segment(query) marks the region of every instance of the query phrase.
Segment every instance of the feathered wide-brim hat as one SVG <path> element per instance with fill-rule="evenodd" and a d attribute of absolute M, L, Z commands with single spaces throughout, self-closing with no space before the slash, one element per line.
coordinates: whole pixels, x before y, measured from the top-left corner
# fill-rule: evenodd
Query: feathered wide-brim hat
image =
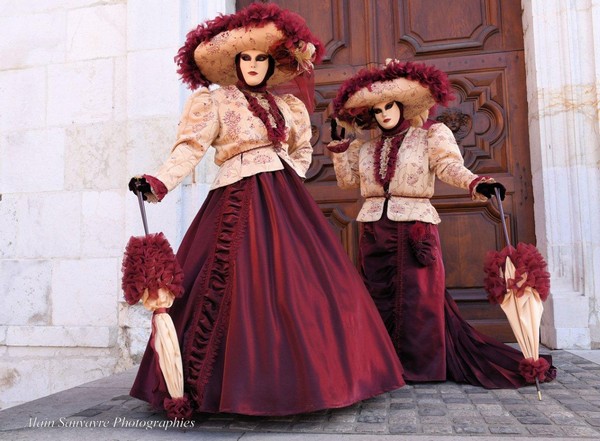
<path fill-rule="evenodd" d="M 451 87 L 446 74 L 432 66 L 409 62 L 402 63 L 397 60 L 388 59 L 384 68 L 378 68 L 364 69 L 342 83 L 333 102 L 333 116 L 341 126 L 349 130 L 372 129 L 376 123 L 375 119 L 370 111 L 373 106 L 382 102 L 396 101 L 402 103 L 404 118 L 411 121 L 412 126 L 421 126 L 426 120 L 430 111 L 436 104 L 445 105 L 452 99 Z"/>
<path fill-rule="evenodd" d="M 234 14 L 221 15 L 198 26 L 187 35 L 185 44 L 179 50 L 175 58 L 182 81 L 192 89 L 213 84 L 224 86 L 234 84 L 238 81 L 234 64 L 235 56 L 241 52 L 249 50 L 257 50 L 267 53 L 275 59 L 275 71 L 268 81 L 269 86 L 284 83 L 298 76 L 312 72 L 315 63 L 319 62 L 324 52 L 322 43 L 312 34 L 301 16 L 272 3 L 255 3 Z"/>

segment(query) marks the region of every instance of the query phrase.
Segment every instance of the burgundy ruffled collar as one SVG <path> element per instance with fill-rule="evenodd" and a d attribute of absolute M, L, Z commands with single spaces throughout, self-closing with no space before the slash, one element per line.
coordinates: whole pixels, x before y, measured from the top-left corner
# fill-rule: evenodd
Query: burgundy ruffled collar
<path fill-rule="evenodd" d="M 277 150 L 281 148 L 281 144 L 285 139 L 285 121 L 276 103 L 273 95 L 266 89 L 266 85 L 249 86 L 244 82 L 238 80 L 238 88 L 244 95 L 249 105 L 249 109 L 255 117 L 259 118 L 266 127 L 268 138 L 272 143 L 274 148 Z M 267 108 L 262 105 L 256 95 L 266 98 Z"/>
<path fill-rule="evenodd" d="M 382 135 L 377 142 L 375 149 L 375 179 L 386 191 L 393 177 L 395 172 L 398 153 L 401 145 L 407 132 L 410 127 L 410 121 L 404 120 L 400 120 L 396 126 L 389 130 L 385 130 L 380 127 L 382 131 Z M 385 158 L 384 156 L 384 149 L 385 141 L 390 139 L 390 145 Z"/>

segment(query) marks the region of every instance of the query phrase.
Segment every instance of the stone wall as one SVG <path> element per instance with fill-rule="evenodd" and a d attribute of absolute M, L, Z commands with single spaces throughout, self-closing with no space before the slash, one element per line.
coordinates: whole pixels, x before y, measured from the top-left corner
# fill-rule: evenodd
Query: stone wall
<path fill-rule="evenodd" d="M 136 198 L 125 189 L 130 175 L 153 171 L 166 155 L 172 143 L 182 103 L 189 93 L 179 83 L 173 58 L 192 26 L 221 12 L 233 12 L 235 2 L 190 0 L 72 0 L 22 1 L 0 0 L 0 27 L 4 36 L 0 41 L 0 301 L 0 409 L 115 373 L 139 361 L 149 335 L 150 313 L 139 306 L 130 307 L 123 301 L 120 286 L 122 252 L 129 236 L 144 234 Z M 181 233 L 205 197 L 211 175 L 211 159 L 198 169 L 196 184 L 189 180 L 159 205 L 147 207 L 151 231 L 163 231 L 175 248 L 181 239 Z"/>
<path fill-rule="evenodd" d="M 600 195 L 600 22 L 600 0 L 579 0 L 567 2 L 556 0 L 523 0 L 523 14 L 529 110 L 529 124 L 537 245 L 548 262 L 552 285 L 551 296 L 547 302 L 542 324 L 542 342 L 553 348 L 600 348 Z"/>

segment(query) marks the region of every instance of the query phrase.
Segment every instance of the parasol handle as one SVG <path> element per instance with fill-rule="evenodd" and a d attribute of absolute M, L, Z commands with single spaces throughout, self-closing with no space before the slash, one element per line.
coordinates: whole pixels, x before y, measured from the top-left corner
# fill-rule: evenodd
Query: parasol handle
<path fill-rule="evenodd" d="M 137 195 L 139 204 L 143 223 L 145 234 L 146 235 L 150 234 L 149 233 L 148 226 L 146 213 L 144 204 L 142 192 L 138 190 Z"/>
<path fill-rule="evenodd" d="M 499 188 L 495 188 L 495 195 L 499 208 L 502 224 L 506 245 L 508 246 L 510 245 L 510 241 L 506 224 L 504 212 L 500 195 L 500 191 Z"/>

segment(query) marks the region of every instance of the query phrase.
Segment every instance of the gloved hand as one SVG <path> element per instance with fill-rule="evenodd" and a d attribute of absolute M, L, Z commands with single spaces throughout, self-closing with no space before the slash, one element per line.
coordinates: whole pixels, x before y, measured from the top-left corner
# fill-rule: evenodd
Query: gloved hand
<path fill-rule="evenodd" d="M 490 198 L 495 195 L 495 189 L 498 188 L 500 192 L 500 200 L 504 200 L 506 192 L 506 188 L 502 184 L 497 182 L 495 183 L 488 183 L 484 182 L 478 184 L 475 189 L 475 191 L 483 195 L 489 199 Z"/>
<path fill-rule="evenodd" d="M 331 139 L 334 141 L 340 141 L 344 139 L 345 135 L 345 129 L 342 127 L 340 134 L 338 136 L 337 129 L 337 122 L 335 118 L 331 118 Z"/>
<path fill-rule="evenodd" d="M 137 195 L 140 191 L 142 194 L 143 200 L 147 200 L 146 193 L 153 193 L 150 185 L 144 177 L 137 176 L 132 178 L 129 182 L 128 187 L 130 191 Z"/>

